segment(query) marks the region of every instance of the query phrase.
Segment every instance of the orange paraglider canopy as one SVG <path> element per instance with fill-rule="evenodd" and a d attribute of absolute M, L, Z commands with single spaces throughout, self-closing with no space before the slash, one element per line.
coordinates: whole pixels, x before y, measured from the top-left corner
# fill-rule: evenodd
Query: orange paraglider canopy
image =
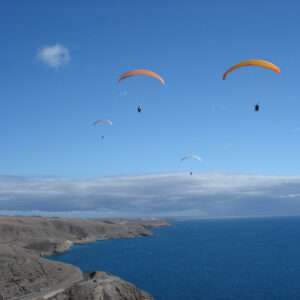
<path fill-rule="evenodd" d="M 165 84 L 164 80 L 157 74 L 151 71 L 147 70 L 133 70 L 124 74 L 119 78 L 118 82 L 119 82 L 124 79 L 131 76 L 138 75 L 145 75 L 152 76 L 158 79 L 164 84 Z"/>
<path fill-rule="evenodd" d="M 251 59 L 253 60 L 248 60 L 237 64 L 232 67 L 225 72 L 223 76 L 223 79 L 224 81 L 227 75 L 227 74 L 236 69 L 241 67 L 248 66 L 258 66 L 268 68 L 278 73 L 280 73 L 280 69 L 275 65 L 269 62 L 263 60 Z"/>

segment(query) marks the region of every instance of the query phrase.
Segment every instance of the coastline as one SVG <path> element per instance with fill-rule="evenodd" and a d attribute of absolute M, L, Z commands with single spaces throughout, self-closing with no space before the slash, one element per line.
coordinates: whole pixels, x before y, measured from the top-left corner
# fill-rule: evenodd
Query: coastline
<path fill-rule="evenodd" d="M 82 273 L 80 269 L 72 265 L 49 260 L 44 257 L 65 252 L 75 245 L 80 245 L 108 239 L 132 238 L 140 236 L 151 236 L 155 234 L 148 229 L 172 225 L 164 219 L 100 219 L 96 220 L 61 218 L 29 217 L 16 217 L 0 216 L 0 268 L 2 275 L 0 281 L 0 299 L 86 299 L 87 293 L 98 295 L 100 287 L 103 293 L 110 299 L 120 299 L 113 293 L 118 290 L 123 292 L 127 299 L 153 299 L 149 294 L 115 276 L 108 273 L 97 271 L 86 274 Z M 78 297 L 73 294 L 76 289 Z M 32 294 L 31 298 L 25 295 Z"/>

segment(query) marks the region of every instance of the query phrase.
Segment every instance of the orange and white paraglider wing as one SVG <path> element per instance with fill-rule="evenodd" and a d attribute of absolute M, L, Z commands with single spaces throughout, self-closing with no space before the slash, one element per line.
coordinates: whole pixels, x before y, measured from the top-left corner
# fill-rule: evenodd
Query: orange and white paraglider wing
<path fill-rule="evenodd" d="M 248 66 L 258 66 L 267 68 L 272 70 L 278 73 L 280 73 L 280 69 L 275 65 L 267 61 L 261 60 L 251 59 L 253 60 L 248 60 L 237 64 L 233 66 L 225 72 L 223 76 L 223 79 L 224 81 L 227 75 L 227 74 L 236 69 L 241 67 Z"/>
<path fill-rule="evenodd" d="M 133 70 L 124 74 L 119 78 L 118 82 L 119 82 L 124 79 L 131 76 L 138 75 L 146 75 L 154 77 L 161 81 L 164 85 L 165 84 L 164 80 L 157 74 L 151 71 L 147 70 Z"/>

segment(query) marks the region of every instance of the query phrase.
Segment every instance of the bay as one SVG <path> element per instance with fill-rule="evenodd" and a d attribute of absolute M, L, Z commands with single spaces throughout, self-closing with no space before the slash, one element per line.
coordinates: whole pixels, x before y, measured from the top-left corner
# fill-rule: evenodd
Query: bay
<path fill-rule="evenodd" d="M 150 293 L 157 300 L 207 299 L 212 300 L 242 300 L 300 300 L 300 217 L 294 217 L 273 218 L 243 218 L 221 219 L 197 219 L 172 222 L 173 226 L 153 229 L 155 236 L 101 241 L 89 244 L 72 247 L 69 251 L 61 255 L 55 255 L 47 258 L 73 264 L 78 267 L 84 272 L 90 272 L 96 270 L 106 271 L 123 279 Z"/>

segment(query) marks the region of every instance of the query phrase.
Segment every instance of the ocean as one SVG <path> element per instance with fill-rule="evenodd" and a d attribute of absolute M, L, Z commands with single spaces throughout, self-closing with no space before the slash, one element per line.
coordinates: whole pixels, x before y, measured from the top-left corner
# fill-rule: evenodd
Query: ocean
<path fill-rule="evenodd" d="M 96 270 L 106 271 L 123 279 L 150 293 L 157 300 L 300 300 L 300 217 L 281 217 L 279 218 L 248 218 L 187 220 L 172 222 L 173 226 L 153 229 L 155 236 L 102 241 L 73 247 L 65 254 L 48 257 L 50 259 L 70 263 L 79 267 L 84 273 Z"/>

